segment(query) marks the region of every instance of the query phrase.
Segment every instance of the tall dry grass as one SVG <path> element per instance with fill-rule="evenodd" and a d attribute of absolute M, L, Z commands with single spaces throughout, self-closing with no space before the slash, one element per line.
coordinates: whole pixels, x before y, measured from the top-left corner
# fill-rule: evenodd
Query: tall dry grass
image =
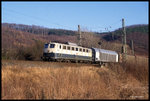
<path fill-rule="evenodd" d="M 148 76 L 146 71 L 148 67 L 145 67 L 149 65 L 145 65 L 149 61 L 146 61 L 144 67 L 146 69 L 138 69 L 136 68 L 141 68 L 140 62 L 135 66 L 139 66 L 138 67 L 132 66 L 134 62 L 131 62 L 132 59 L 130 58 L 129 64 L 112 64 L 108 65 L 108 67 L 99 68 L 92 65 L 86 64 L 87 65 L 73 64 L 67 64 L 42 62 L 16 61 L 12 61 L 6 62 L 8 61 L 2 62 L 2 94 L 1 92 L 2 99 L 148 99 L 148 94 L 147 89 L 145 85 L 149 83 L 145 81 L 148 81 Z M 140 60 L 140 59 L 136 61 L 140 61 L 143 63 L 144 59 Z M 143 72 L 140 76 L 139 72 Z M 143 82 L 142 79 L 146 80 Z"/>
<path fill-rule="evenodd" d="M 148 90 L 149 86 L 149 69 L 148 58 L 143 57 L 139 56 L 129 56 L 128 54 L 127 59 L 125 62 L 118 64 L 110 64 L 109 66 L 112 71 L 117 75 L 118 75 L 117 78 L 122 84 L 121 84 L 123 89 L 120 92 L 120 97 L 124 99 L 133 98 L 137 99 L 144 98 L 144 94 L 148 99 L 148 94 L 149 94 Z"/>
<path fill-rule="evenodd" d="M 51 99 L 75 99 L 94 98 L 109 98 L 109 96 L 102 93 L 105 89 L 103 85 L 105 84 L 103 83 L 99 83 L 100 78 L 98 74 L 96 74 L 93 72 L 84 67 L 79 69 L 80 68 L 65 67 L 67 68 L 28 68 L 14 67 L 8 66 L 2 69 L 2 99 Z"/>
<path fill-rule="evenodd" d="M 124 69 L 126 72 L 127 73 L 133 75 L 136 79 L 145 84 L 148 84 L 149 78 L 148 79 L 149 71 L 149 64 L 148 63 L 149 59 L 141 56 L 127 56 L 127 61 L 123 64 L 122 65 Z"/>

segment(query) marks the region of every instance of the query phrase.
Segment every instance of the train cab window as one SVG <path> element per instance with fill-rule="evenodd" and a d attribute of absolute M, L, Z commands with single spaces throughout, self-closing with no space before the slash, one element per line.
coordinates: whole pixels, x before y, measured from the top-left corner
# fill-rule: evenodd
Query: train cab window
<path fill-rule="evenodd" d="M 44 48 L 48 48 L 48 45 L 50 44 L 46 44 L 45 43 Z"/>
<path fill-rule="evenodd" d="M 74 47 L 72 47 L 72 50 L 74 50 Z"/>
<path fill-rule="evenodd" d="M 61 44 L 59 48 L 61 49 Z"/>
<path fill-rule="evenodd" d="M 70 50 L 70 46 L 69 47 L 68 45 L 67 50 Z"/>
<path fill-rule="evenodd" d="M 83 52 L 85 52 L 85 49 L 83 49 Z"/>
<path fill-rule="evenodd" d="M 76 48 L 76 51 L 78 51 L 78 48 Z"/>
<path fill-rule="evenodd" d="M 82 52 L 82 48 L 81 48 L 78 50 Z"/>
<path fill-rule="evenodd" d="M 87 54 L 88 53 L 88 49 L 86 49 Z"/>
<path fill-rule="evenodd" d="M 50 48 L 54 48 L 55 46 L 55 44 L 50 44 Z"/>
<path fill-rule="evenodd" d="M 66 46 L 63 46 L 63 49 L 66 49 Z"/>

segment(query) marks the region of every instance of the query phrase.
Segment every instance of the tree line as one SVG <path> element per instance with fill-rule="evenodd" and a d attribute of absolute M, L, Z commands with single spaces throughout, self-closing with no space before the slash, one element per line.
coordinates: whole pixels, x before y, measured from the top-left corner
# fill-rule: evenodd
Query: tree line
<path fill-rule="evenodd" d="M 7 28 L 12 28 L 18 30 L 31 33 L 34 34 L 49 35 L 69 35 L 74 36 L 76 33 L 76 31 L 69 30 L 59 29 L 52 29 L 40 26 L 32 25 L 26 25 L 20 24 L 16 24 L 2 23 L 2 26 L 9 27 Z"/>

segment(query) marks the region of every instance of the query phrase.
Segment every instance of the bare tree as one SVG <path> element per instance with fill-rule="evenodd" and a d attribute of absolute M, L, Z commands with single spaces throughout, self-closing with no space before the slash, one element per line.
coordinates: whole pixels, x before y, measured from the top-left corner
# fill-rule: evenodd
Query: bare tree
<path fill-rule="evenodd" d="M 83 28 L 81 32 L 82 42 L 81 40 L 82 46 L 91 47 L 99 47 L 99 44 L 98 43 L 100 38 L 96 36 L 93 32 L 89 31 L 86 29 L 83 30 Z"/>

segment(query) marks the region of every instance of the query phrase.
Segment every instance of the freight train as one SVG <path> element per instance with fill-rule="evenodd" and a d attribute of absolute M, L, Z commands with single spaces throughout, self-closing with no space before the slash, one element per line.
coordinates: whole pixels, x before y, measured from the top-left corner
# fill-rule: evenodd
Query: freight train
<path fill-rule="evenodd" d="M 66 42 L 68 43 L 51 42 L 44 44 L 44 50 L 42 59 L 44 60 L 57 61 L 63 61 L 80 62 L 84 62 L 97 63 L 101 65 L 105 63 L 112 62 L 118 62 L 119 60 L 119 54 L 117 52 L 103 49 L 95 48 L 91 47 L 93 48 L 88 48 L 80 46 L 74 43 Z"/>

